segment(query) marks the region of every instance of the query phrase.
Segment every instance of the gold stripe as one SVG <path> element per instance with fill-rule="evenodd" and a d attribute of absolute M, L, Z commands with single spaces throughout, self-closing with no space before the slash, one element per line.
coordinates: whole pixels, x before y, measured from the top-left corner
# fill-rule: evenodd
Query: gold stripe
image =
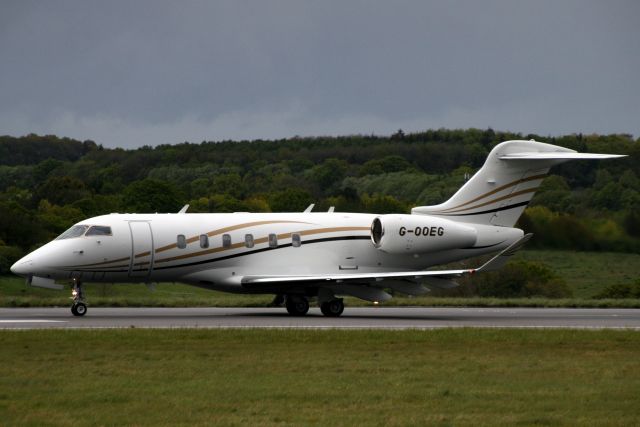
<path fill-rule="evenodd" d="M 304 235 L 308 235 L 326 233 L 332 232 L 351 231 L 370 231 L 369 225 L 364 227 L 338 227 L 318 229 L 306 230 L 301 231 L 297 234 Z"/>
<path fill-rule="evenodd" d="M 466 211 L 478 208 L 497 202 L 514 197 L 524 194 L 531 193 L 536 191 L 538 187 L 523 190 L 506 195 L 493 200 L 488 201 L 481 204 L 466 208 L 450 211 L 446 213 L 454 213 Z"/>
<path fill-rule="evenodd" d="M 106 269 L 107 268 L 122 268 L 127 267 L 127 268 L 131 265 L 129 264 L 121 264 L 123 265 L 108 266 L 102 267 Z"/>
<path fill-rule="evenodd" d="M 539 179 L 543 179 L 549 175 L 547 174 L 542 174 L 520 179 L 497 188 L 484 194 L 479 196 L 472 200 L 454 207 L 448 208 L 438 212 L 447 213 L 455 209 L 457 209 L 475 202 L 511 187 L 517 185 L 521 183 L 535 180 Z"/>
<path fill-rule="evenodd" d="M 104 269 L 123 268 L 129 268 L 130 264 L 126 264 L 124 265 L 106 266 L 102 268 Z M 81 266 L 77 267 L 73 266 L 65 267 L 66 268 L 77 268 L 78 270 L 85 271 L 88 269 L 86 268 L 93 268 L 91 267 Z M 103 271 L 109 272 L 109 270 L 105 270 Z M 99 270 L 102 271 L 104 270 Z"/>
<path fill-rule="evenodd" d="M 308 235 L 332 233 L 332 232 L 351 231 L 368 231 L 371 227 L 335 227 L 331 228 L 324 228 L 298 231 L 287 233 L 282 233 L 277 235 L 277 239 L 285 239 L 290 238 L 292 234 Z M 155 263 L 160 263 L 190 258 L 239 248 L 245 246 L 245 242 L 240 242 L 231 245 L 230 247 L 218 247 L 197 252 L 156 260 Z M 261 237 L 263 238 L 254 239 L 254 245 L 268 242 L 268 237 Z"/>
<path fill-rule="evenodd" d="M 145 251 L 147 252 L 143 252 L 139 254 L 135 255 L 135 258 L 143 257 L 151 255 L 151 252 L 149 251 Z"/>
<path fill-rule="evenodd" d="M 351 231 L 369 231 L 371 227 L 335 227 L 331 228 L 326 228 L 306 230 L 280 234 L 276 235 L 278 239 L 284 239 L 291 238 L 291 234 L 299 234 L 300 236 L 304 236 L 318 234 L 322 234 L 334 232 Z"/>
<path fill-rule="evenodd" d="M 75 266 L 66 266 L 63 268 L 75 268 L 88 267 L 97 266 L 118 262 L 125 261 L 129 261 L 131 257 L 127 257 L 123 258 L 116 259 L 109 261 L 105 261 L 96 263 L 86 264 Z M 109 268 L 112 267 L 116 267 L 114 266 L 109 266 Z"/>
<path fill-rule="evenodd" d="M 304 224 L 308 224 L 307 222 L 295 221 L 258 221 L 254 222 L 246 223 L 227 227 L 211 231 L 207 233 L 207 236 L 211 237 L 213 236 L 240 229 L 255 226 L 268 224 L 291 223 Z M 177 247 L 177 243 L 173 243 L 156 249 L 155 252 L 157 253 L 169 250 Z M 186 240 L 187 244 L 195 242 L 199 240 L 199 235 L 190 238 Z"/>

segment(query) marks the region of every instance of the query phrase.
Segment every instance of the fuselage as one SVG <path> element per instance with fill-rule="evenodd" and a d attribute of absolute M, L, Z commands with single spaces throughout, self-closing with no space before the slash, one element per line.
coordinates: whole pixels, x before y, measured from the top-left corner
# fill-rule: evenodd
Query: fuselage
<path fill-rule="evenodd" d="M 66 233 L 21 259 L 11 268 L 15 273 L 59 280 L 75 279 L 84 282 L 146 282 L 173 281 L 233 292 L 246 292 L 241 283 L 242 276 L 261 275 L 309 275 L 389 272 L 425 269 L 432 266 L 498 251 L 505 248 L 522 236 L 522 231 L 514 228 L 476 225 L 477 237 L 474 244 L 463 248 L 423 253 L 391 254 L 375 246 L 371 238 L 371 224 L 378 215 L 339 212 L 321 213 L 297 213 L 161 214 L 115 214 L 100 216 L 81 221 Z M 434 238 L 448 238 L 445 234 Z"/>

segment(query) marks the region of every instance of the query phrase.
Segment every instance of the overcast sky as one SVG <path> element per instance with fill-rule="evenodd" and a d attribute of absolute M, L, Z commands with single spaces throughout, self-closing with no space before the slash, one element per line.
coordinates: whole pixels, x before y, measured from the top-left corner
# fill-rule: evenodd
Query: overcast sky
<path fill-rule="evenodd" d="M 132 147 L 189 141 L 356 134 L 389 134 L 400 128 L 408 132 L 436 128 L 485 128 L 551 135 L 579 132 L 640 134 L 640 2 L 636 1 L 250 1 L 44 1 L 0 0 L 0 134 L 19 136 L 29 133 L 50 134 L 93 140 L 106 146 Z"/>

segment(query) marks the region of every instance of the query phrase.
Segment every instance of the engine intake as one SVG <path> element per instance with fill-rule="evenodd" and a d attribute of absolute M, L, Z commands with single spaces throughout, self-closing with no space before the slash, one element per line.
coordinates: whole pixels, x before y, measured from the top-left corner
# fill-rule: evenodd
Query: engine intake
<path fill-rule="evenodd" d="M 472 227 L 460 224 L 450 220 L 426 215 L 382 215 L 374 219 L 371 226 L 371 238 L 375 247 L 387 253 L 394 254 L 417 254 L 445 250 L 458 249 L 473 246 L 477 239 L 477 230 Z"/>

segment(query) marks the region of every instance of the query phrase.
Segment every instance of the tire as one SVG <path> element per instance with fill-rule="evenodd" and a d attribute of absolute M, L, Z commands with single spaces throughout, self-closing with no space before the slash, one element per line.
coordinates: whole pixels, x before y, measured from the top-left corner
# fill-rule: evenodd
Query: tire
<path fill-rule="evenodd" d="M 342 299 L 333 299 L 335 300 L 328 301 L 321 304 L 321 311 L 325 316 L 330 317 L 339 317 L 343 313 L 344 309 L 344 304 Z"/>
<path fill-rule="evenodd" d="M 78 314 L 76 310 L 76 304 L 74 303 L 71 308 L 71 311 L 74 316 L 78 316 Z"/>
<path fill-rule="evenodd" d="M 74 304 L 72 308 L 72 313 L 76 316 L 83 316 L 87 313 L 87 308 L 86 304 L 85 304 L 81 302 Z M 73 310 L 73 307 L 75 307 L 75 310 Z"/>
<path fill-rule="evenodd" d="M 304 297 L 299 297 L 287 297 L 286 302 L 286 308 L 289 314 L 293 316 L 302 316 L 306 315 L 309 310 L 309 304 L 308 300 Z"/>

